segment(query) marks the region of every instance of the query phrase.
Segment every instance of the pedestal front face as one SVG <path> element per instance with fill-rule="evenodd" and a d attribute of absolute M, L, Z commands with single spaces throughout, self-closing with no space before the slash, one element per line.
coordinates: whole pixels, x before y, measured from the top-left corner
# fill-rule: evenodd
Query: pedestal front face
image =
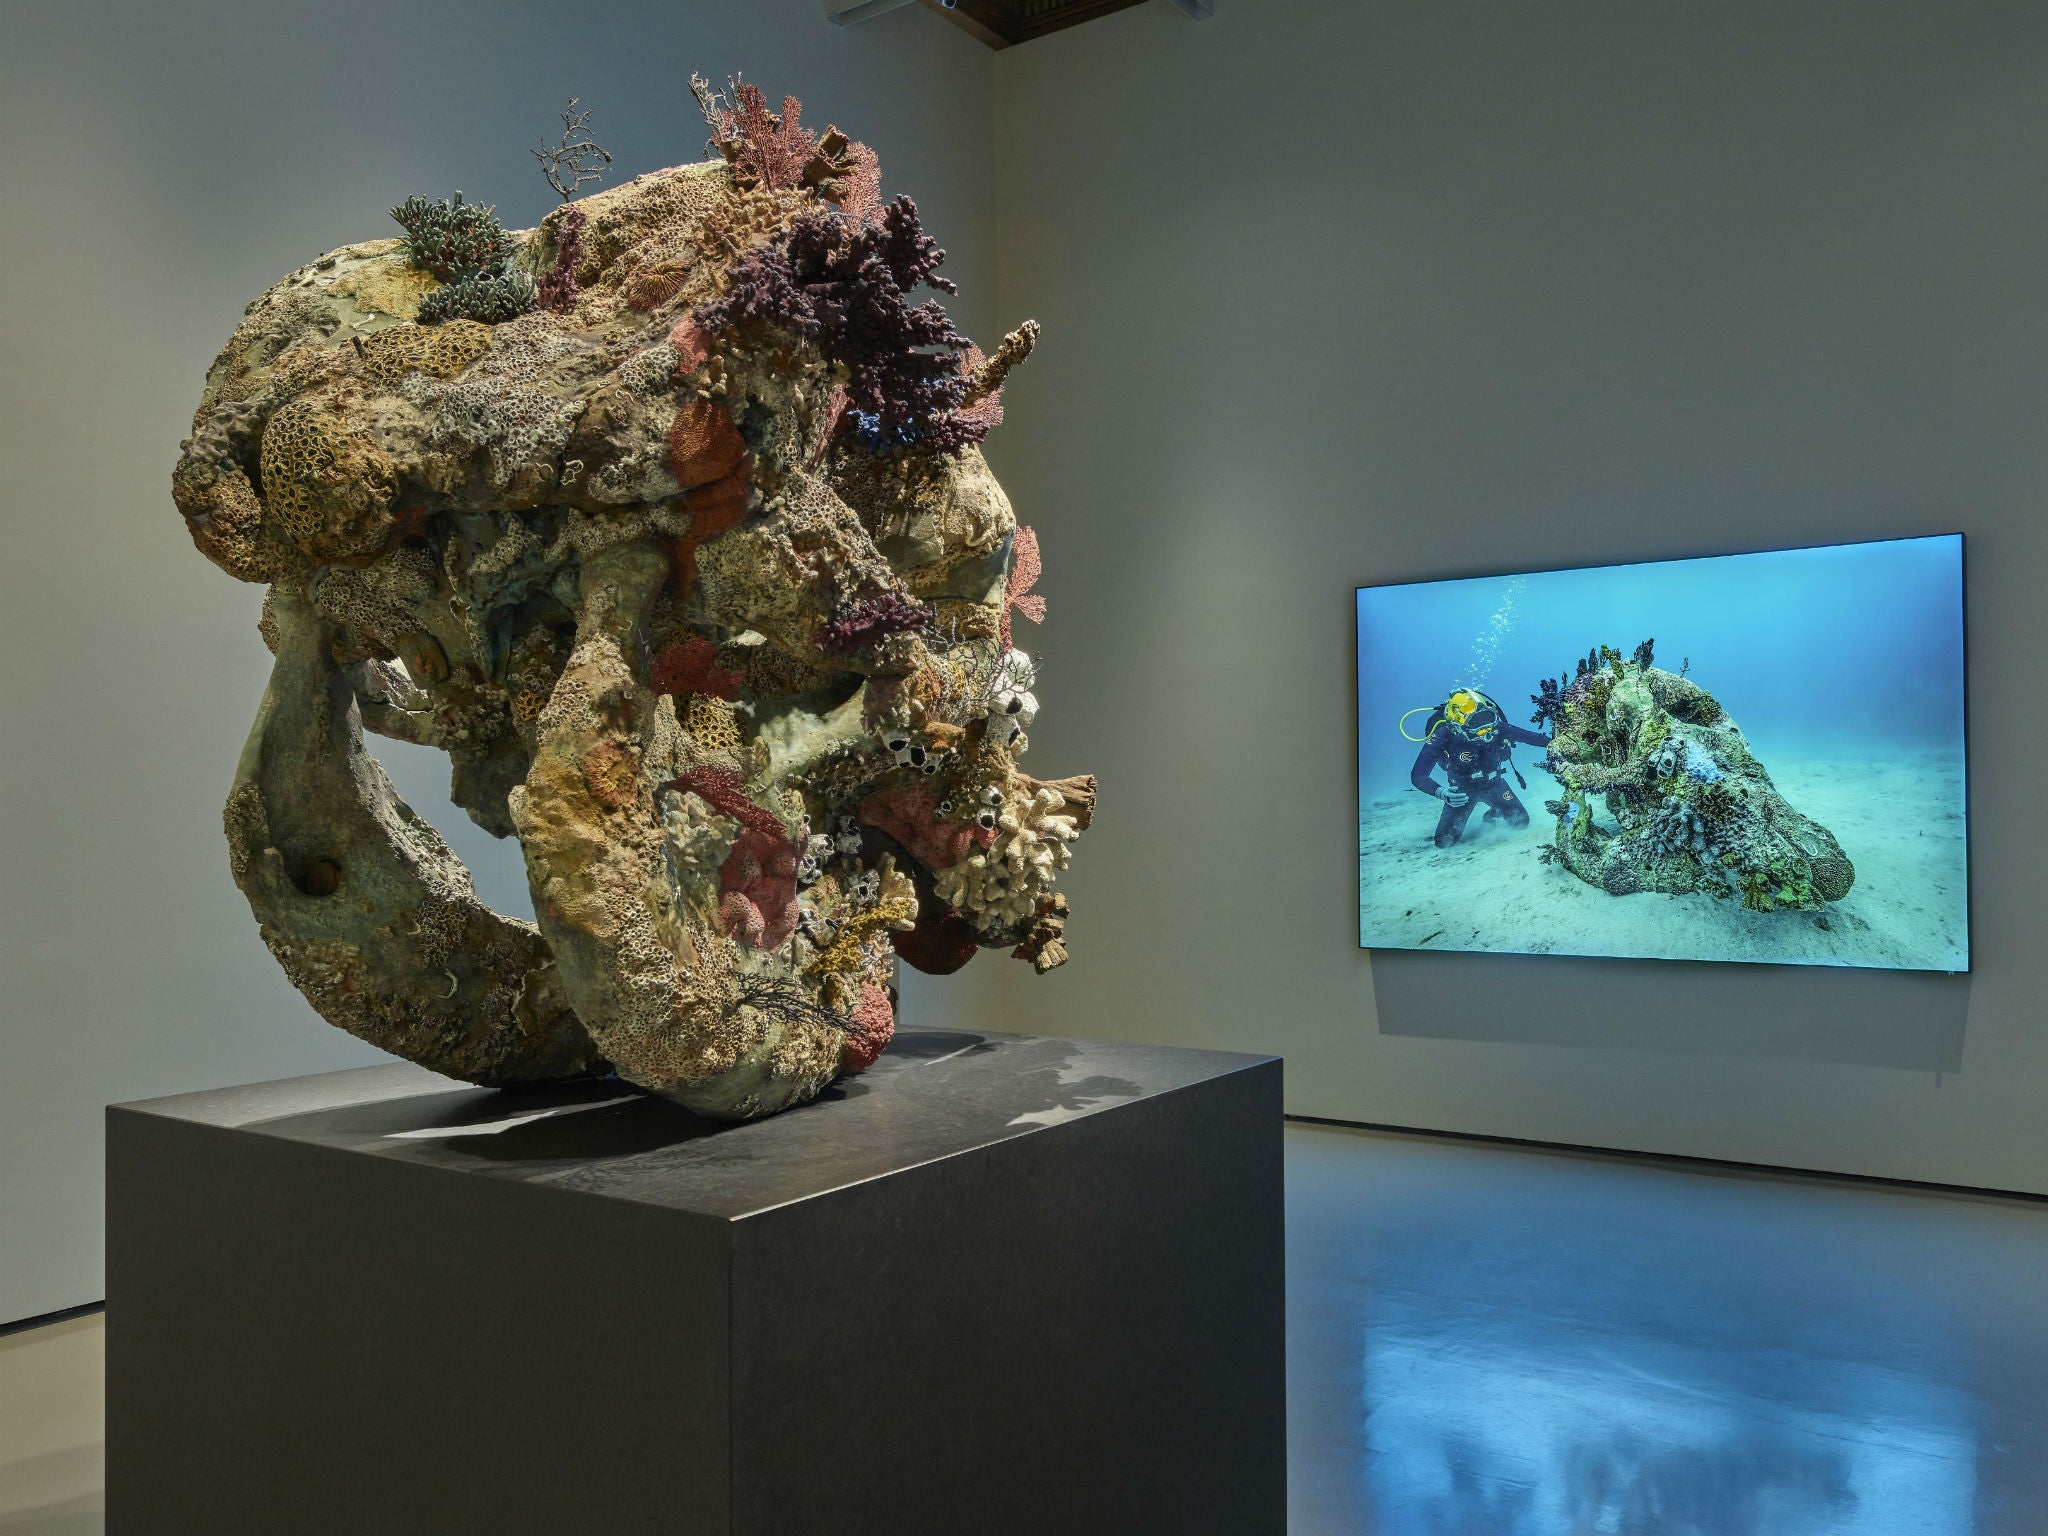
<path fill-rule="evenodd" d="M 869 1073 L 786 1115 L 745 1125 L 712 1124 L 610 1084 L 514 1093 L 473 1089 L 406 1065 L 117 1106 L 109 1112 L 109 1531 L 118 1536 L 246 1531 L 332 1536 L 598 1531 L 810 1536 L 1115 1532 L 1119 1536 L 1277 1536 L 1285 1529 L 1280 1072 L 1269 1057 L 909 1030 Z"/>

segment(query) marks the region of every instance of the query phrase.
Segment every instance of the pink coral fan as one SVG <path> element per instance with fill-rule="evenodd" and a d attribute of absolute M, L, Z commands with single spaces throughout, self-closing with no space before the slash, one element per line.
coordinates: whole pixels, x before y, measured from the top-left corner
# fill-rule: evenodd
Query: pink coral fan
<path fill-rule="evenodd" d="M 738 671 L 719 667 L 716 662 L 716 647 L 704 636 L 691 636 L 686 641 L 665 644 L 651 657 L 650 680 L 652 691 L 658 695 L 709 694 L 729 701 L 738 698 L 743 675 Z"/>
<path fill-rule="evenodd" d="M 848 170 L 840 179 L 841 191 L 837 202 L 841 214 L 854 225 L 864 225 L 878 216 L 883 206 L 880 194 L 880 170 L 876 153 L 864 143 L 853 141 L 847 147 Z"/>
<path fill-rule="evenodd" d="M 806 168 L 820 148 L 817 136 L 800 126 L 801 102 L 796 96 L 784 96 L 780 115 L 769 110 L 762 88 L 749 82 L 734 82 L 729 88 L 731 106 L 716 109 L 717 147 L 731 165 L 740 184 L 792 190 L 804 181 Z"/>
<path fill-rule="evenodd" d="M 922 785 L 912 784 L 877 791 L 861 804 L 857 819 L 890 835 L 926 867 L 935 871 L 960 862 L 974 846 L 987 847 L 994 841 L 994 830 L 940 818 L 934 795 Z"/>
<path fill-rule="evenodd" d="M 1021 525 L 1015 531 L 1000 630 L 1001 645 L 1007 650 L 1012 644 L 1012 611 L 1019 612 L 1035 623 L 1043 623 L 1046 611 L 1044 597 L 1031 591 L 1043 572 L 1036 529 Z"/>
<path fill-rule="evenodd" d="M 849 1021 L 848 1039 L 842 1051 L 841 1064 L 848 1073 L 857 1073 L 872 1065 L 893 1038 L 895 1023 L 894 1009 L 886 991 L 870 982 L 862 986 L 859 999 Z"/>

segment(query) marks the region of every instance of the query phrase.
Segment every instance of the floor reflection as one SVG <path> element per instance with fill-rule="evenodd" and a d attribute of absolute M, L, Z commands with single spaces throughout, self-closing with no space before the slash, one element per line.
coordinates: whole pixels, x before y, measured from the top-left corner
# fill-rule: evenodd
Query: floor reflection
<path fill-rule="evenodd" d="M 1646 1341 L 1579 1347 L 1551 1321 L 1483 1326 L 1446 1340 L 1441 1308 L 1393 1304 L 1369 1327 L 1363 1382 L 1370 1448 L 1366 1476 L 1376 1532 L 1391 1536 L 1532 1536 L 1585 1532 L 1702 1536 L 1773 1533 L 1885 1536 L 1974 1530 L 1973 1438 L 1953 1397 L 1851 1361 L 1816 1362 L 1780 1378 L 1774 1392 L 1729 1379 L 1731 1358 L 1708 1348 Z"/>
<path fill-rule="evenodd" d="M 2048 1441 L 2048 1295 L 2031 1278 L 2048 1266 L 2048 1208 L 1842 1185 L 1695 1172 L 1648 1164 L 1293 1126 L 1289 1132 L 1290 1529 L 1298 1536 L 2040 1536 L 2048 1479 L 2035 1453 Z"/>

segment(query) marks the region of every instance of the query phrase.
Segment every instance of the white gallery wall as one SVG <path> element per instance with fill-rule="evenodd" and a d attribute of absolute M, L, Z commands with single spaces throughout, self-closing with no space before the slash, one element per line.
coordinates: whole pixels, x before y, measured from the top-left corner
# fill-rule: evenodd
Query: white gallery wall
<path fill-rule="evenodd" d="M 1046 339 L 1014 381 L 989 455 L 1044 548 L 1049 615 L 1033 771 L 1101 774 L 1101 811 L 1070 872 L 1072 964 L 1035 985 L 976 971 L 977 1018 L 1003 1027 L 1284 1053 L 1292 1113 L 2048 1192 L 2048 946 L 2041 941 L 2048 635 L 2048 9 L 2032 4 L 1484 3 L 1228 0 L 1201 26 L 1148 5 L 1014 51 L 1002 60 L 999 308 L 1040 318 Z M 1356 950 L 1353 586 L 1957 530 L 1968 533 L 1976 973 L 1970 977 Z M 1866 698 L 1815 700 L 1816 709 L 1882 709 L 1883 678 Z"/>
<path fill-rule="evenodd" d="M 964 282 L 958 312 L 987 335 L 995 191 L 983 165 L 993 124 L 995 54 L 917 8 L 844 30 L 825 24 L 817 0 L 734 0 L 697 4 L 418 4 L 365 0 L 311 7 L 230 0 L 170 5 L 11 0 L 0 20 L 0 88 L 15 123 L 2 177 L 10 231 L 0 246 L 0 744 L 0 1323 L 100 1297 L 101 1137 L 105 1103 L 384 1059 L 321 1021 L 282 978 L 228 874 L 219 813 L 269 667 L 255 628 L 261 593 L 218 572 L 193 550 L 169 497 L 169 478 L 207 366 L 251 300 L 297 265 L 336 245 L 395 232 L 385 210 L 413 192 L 494 202 L 508 226 L 532 225 L 555 201 L 531 156 L 570 94 L 581 96 L 623 176 L 701 157 L 707 134 L 686 77 L 737 72 L 806 101 L 806 121 L 837 122 L 878 149 L 888 188 L 911 190 Z M 480 894 L 504 910 L 530 913 L 515 845 L 494 842 L 446 804 L 446 761 L 385 752 L 403 789 L 474 866 Z"/>
<path fill-rule="evenodd" d="M 625 175 L 701 153 L 686 75 L 740 70 L 878 147 L 888 188 L 915 194 L 966 292 L 949 306 L 985 345 L 1027 314 L 1046 324 L 989 454 L 1045 548 L 1050 612 L 1031 769 L 1101 774 L 1104 806 L 1071 871 L 1073 964 L 1043 979 L 997 954 L 950 979 L 905 978 L 907 1020 L 1282 1052 L 1295 1113 L 2048 1192 L 2048 1044 L 2035 872 L 2048 856 L 2039 796 L 2048 569 L 2048 10 L 2029 5 L 1223 0 L 1216 20 L 1192 24 L 1162 0 L 996 55 L 919 6 L 838 31 L 811 0 L 625 4 L 70 5 L 21 0 L 8 9 L 0 75 L 16 120 L 0 266 L 0 617 L 8 665 L 0 671 L 0 1321 L 97 1298 L 103 1104 L 378 1059 L 313 1016 L 272 964 L 227 873 L 217 812 L 263 682 L 258 599 L 191 551 L 167 488 L 203 370 L 251 297 L 313 253 L 382 231 L 397 199 L 462 189 L 527 225 L 551 200 L 529 156 L 568 94 L 583 96 Z M 1351 589 L 1357 584 L 1958 529 L 1969 533 L 1977 972 L 1970 978 L 1362 952 L 1354 946 Z M 448 811 L 437 764 L 392 757 L 402 787 L 473 863 L 485 898 L 524 911 L 517 857 Z"/>

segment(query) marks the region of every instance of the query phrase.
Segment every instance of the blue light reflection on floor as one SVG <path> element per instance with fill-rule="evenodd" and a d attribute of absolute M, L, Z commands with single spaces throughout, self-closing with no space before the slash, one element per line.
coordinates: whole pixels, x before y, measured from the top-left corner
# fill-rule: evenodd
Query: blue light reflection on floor
<path fill-rule="evenodd" d="M 1455 1341 L 1442 1337 L 1438 1307 L 1419 1309 L 1414 1332 L 1395 1302 L 1369 1328 L 1363 1383 L 1370 1453 L 1365 1473 L 1377 1536 L 1574 1536 L 1584 1533 L 1655 1536 L 1917 1536 L 1974 1530 L 1974 1446 L 1965 1403 L 1908 1378 L 1856 1362 L 1788 1361 L 1776 1384 L 1730 1381 L 1726 1357 L 1699 1346 L 1562 1347 L 1531 1337 L 1511 1317 L 1486 1320 Z"/>
<path fill-rule="evenodd" d="M 2048 1522 L 2048 1316 L 2048 1210 L 2035 1205 L 1298 1125 L 1288 1130 L 1290 1536 L 2042 1536 Z"/>

